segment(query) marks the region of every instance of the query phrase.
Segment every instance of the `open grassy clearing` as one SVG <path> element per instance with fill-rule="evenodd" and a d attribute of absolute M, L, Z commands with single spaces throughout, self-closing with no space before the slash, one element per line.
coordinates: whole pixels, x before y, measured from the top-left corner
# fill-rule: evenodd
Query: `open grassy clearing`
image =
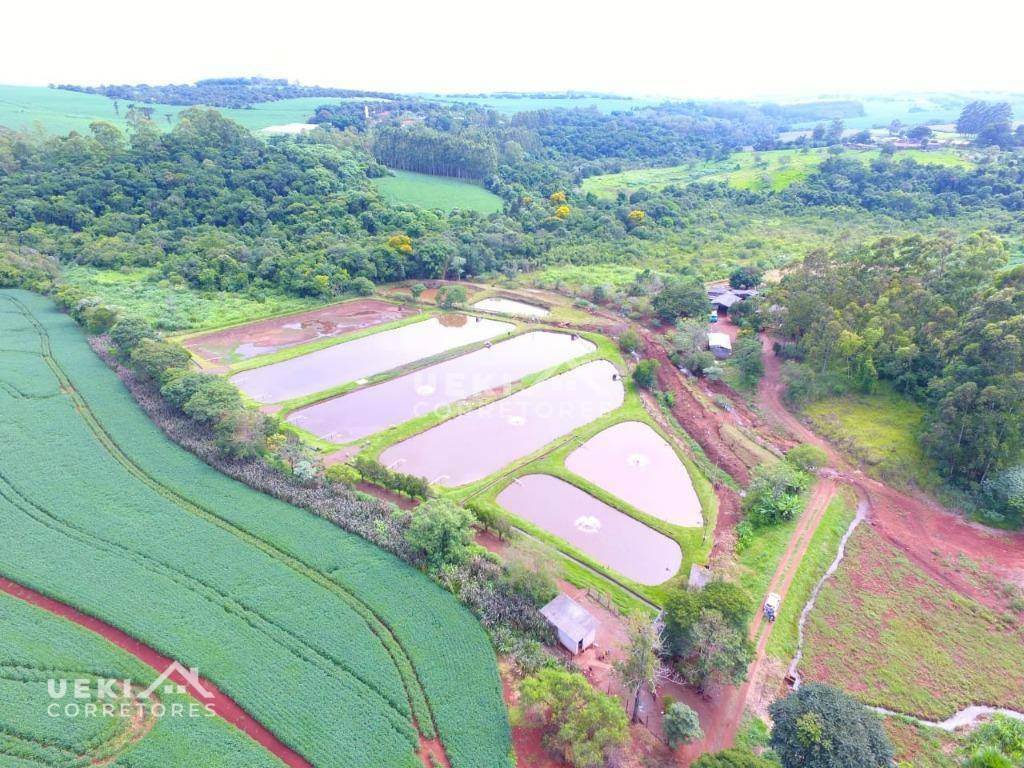
<path fill-rule="evenodd" d="M 725 182 L 737 189 L 781 191 L 790 185 L 806 178 L 829 154 L 825 148 L 813 148 L 805 150 L 789 149 L 758 152 L 744 151 L 733 153 L 727 160 L 690 163 L 678 166 L 638 169 L 587 178 L 582 183 L 582 192 L 593 193 L 600 197 L 613 198 L 621 191 L 628 193 L 640 189 L 659 189 L 671 185 L 684 185 L 695 182 Z M 972 164 L 961 155 L 951 150 L 924 151 L 918 150 L 902 150 L 895 155 L 894 162 L 911 159 L 918 162 L 965 168 Z M 865 162 L 879 158 L 879 150 L 846 150 L 840 157 L 860 159 Z"/>
<path fill-rule="evenodd" d="M 38 122 L 49 134 L 65 134 L 73 130 L 88 134 L 90 124 L 96 121 L 110 122 L 125 131 L 128 102 L 122 100 L 115 111 L 114 101 L 106 96 L 41 87 L 0 85 L 0 125 L 17 130 L 30 129 Z M 341 99 L 322 97 L 304 97 L 255 104 L 246 109 L 224 108 L 217 109 L 225 116 L 251 130 L 258 130 L 269 126 L 293 123 L 305 123 L 320 105 L 340 103 Z M 187 107 L 163 104 L 140 104 L 153 110 L 152 119 L 159 128 L 168 129 L 174 125 L 178 116 Z"/>
<path fill-rule="evenodd" d="M 65 283 L 79 288 L 108 306 L 119 308 L 124 314 L 143 317 L 163 331 L 189 331 L 219 328 L 258 319 L 316 307 L 324 303 L 320 300 L 270 294 L 260 297 L 249 297 L 244 294 L 224 292 L 200 292 L 186 286 L 174 286 L 156 276 L 153 270 L 143 268 L 126 271 L 103 270 L 92 267 L 72 265 L 65 268 L 62 274 Z"/>
<path fill-rule="evenodd" d="M 928 719 L 943 719 L 969 704 L 980 703 L 1024 710 L 1024 668 L 1020 663 L 1024 649 L 1024 628 L 1017 617 L 999 615 L 977 603 L 957 595 L 914 565 L 900 552 L 885 542 L 868 526 L 860 526 L 849 541 L 845 559 L 832 579 L 825 584 L 807 624 L 807 641 L 802 672 L 806 680 L 820 680 L 843 688 L 864 702 Z"/>
<path fill-rule="evenodd" d="M 501 211 L 503 204 L 502 199 L 479 185 L 459 179 L 398 170 L 392 170 L 394 175 L 373 179 L 374 184 L 385 200 L 395 204 L 406 204 L 447 211 L 458 209 L 475 211 L 485 214 Z"/>
<path fill-rule="evenodd" d="M 86 679 L 95 681 L 97 677 L 132 680 L 132 685 L 142 690 L 154 680 L 157 673 L 114 645 L 83 628 L 6 594 L 0 594 L 0 689 L 5 704 L 0 713 L 0 762 L 27 760 L 26 765 L 85 766 L 105 760 L 116 760 L 118 765 L 158 768 L 199 764 L 211 768 L 241 764 L 261 768 L 282 764 L 260 745 L 220 718 L 163 716 L 148 715 L 138 724 L 118 715 L 91 717 L 49 717 L 47 710 L 52 701 L 47 691 L 47 679 Z M 198 703 L 188 695 L 159 692 L 159 701 L 169 711 L 178 704 L 185 709 Z M 90 702 L 95 702 L 95 685 L 93 681 Z M 126 698 L 118 704 L 132 701 Z"/>
<path fill-rule="evenodd" d="M 811 540 L 782 604 L 767 646 L 767 653 L 786 662 L 795 655 L 797 640 L 797 625 L 801 611 L 809 598 L 814 587 L 835 558 L 839 542 L 855 516 L 856 500 L 853 493 L 844 486 L 833 498 Z"/>
<path fill-rule="evenodd" d="M 3 292 L 0 302 L 4 386 L 0 391 L 6 418 L 0 426 L 0 516 L 11 535 L 0 542 L 5 575 L 116 625 L 168 655 L 195 666 L 293 748 L 320 766 L 417 766 L 414 716 L 423 735 L 439 734 L 454 767 L 502 765 L 509 752 L 509 732 L 493 652 L 481 626 L 450 595 L 390 555 L 320 519 L 258 493 L 214 471 L 167 440 L 87 346 L 78 328 L 44 299 L 22 292 Z M 37 471 L 39 466 L 60 466 L 62 481 L 58 485 Z M 72 563 L 66 559 L 70 546 L 77 553 Z"/>
<path fill-rule="evenodd" d="M 807 405 L 804 411 L 817 432 L 839 446 L 864 465 L 868 472 L 884 480 L 904 487 L 912 483 L 924 488 L 934 488 L 938 481 L 932 464 L 920 445 L 918 438 L 925 411 L 921 406 L 889 389 L 881 389 L 877 394 L 867 395 L 854 394 L 823 399 Z"/>

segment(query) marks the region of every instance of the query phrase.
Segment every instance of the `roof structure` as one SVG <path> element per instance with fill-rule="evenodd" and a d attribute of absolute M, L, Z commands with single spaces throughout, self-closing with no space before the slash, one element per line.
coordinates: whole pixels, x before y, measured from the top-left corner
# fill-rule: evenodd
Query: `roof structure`
<path fill-rule="evenodd" d="M 714 348 L 716 347 L 730 350 L 732 349 L 730 337 L 726 333 L 710 332 L 708 334 L 708 343 L 709 347 Z"/>
<path fill-rule="evenodd" d="M 542 615 L 560 631 L 575 642 L 579 642 L 587 638 L 598 626 L 598 621 L 588 612 L 565 593 L 561 593 L 541 609 Z"/>
<path fill-rule="evenodd" d="M 727 292 L 711 299 L 711 304 L 728 308 L 734 304 L 743 300 L 741 297 L 732 292 Z"/>

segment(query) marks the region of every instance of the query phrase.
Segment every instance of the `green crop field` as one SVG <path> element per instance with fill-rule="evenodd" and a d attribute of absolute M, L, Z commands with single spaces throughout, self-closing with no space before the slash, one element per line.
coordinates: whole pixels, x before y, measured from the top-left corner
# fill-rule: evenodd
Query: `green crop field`
<path fill-rule="evenodd" d="M 324 520 L 259 493 L 220 474 L 170 442 L 136 405 L 111 371 L 89 349 L 79 329 L 46 299 L 20 291 L 0 291 L 0 516 L 5 533 L 0 539 L 0 573 L 103 619 L 184 664 L 194 666 L 287 744 L 318 766 L 417 766 L 418 735 L 439 735 L 454 768 L 501 766 L 507 762 L 511 741 L 493 649 L 479 624 L 452 596 L 392 556 Z M 43 467 L 59 467 L 59 480 Z"/>
<path fill-rule="evenodd" d="M 582 190 L 606 198 L 613 198 L 621 191 L 630 192 L 644 188 L 663 188 L 670 185 L 684 185 L 695 182 L 725 182 L 738 189 L 779 191 L 807 177 L 828 155 L 825 149 L 794 150 L 787 149 L 761 152 L 736 152 L 726 160 L 706 162 L 694 162 L 678 166 L 638 169 L 591 177 L 583 180 Z M 918 162 L 957 167 L 970 167 L 971 163 L 960 155 L 952 151 L 936 151 L 904 150 L 895 155 L 895 161 L 913 159 Z M 876 150 L 846 151 L 840 156 L 868 161 L 877 158 L 879 154 Z"/>
<path fill-rule="evenodd" d="M 46 132 L 63 135 L 71 131 L 88 132 L 90 123 L 98 120 L 110 122 L 124 129 L 128 103 L 121 102 L 116 111 L 113 100 L 105 96 L 49 88 L 0 85 L 0 125 L 17 130 L 32 128 L 38 122 Z M 321 97 L 305 97 L 257 104 L 245 109 L 219 109 L 222 114 L 251 130 L 257 130 L 274 125 L 307 122 L 319 105 L 339 103 L 341 99 Z M 145 104 L 153 110 L 153 121 L 162 128 L 170 127 L 185 107 L 162 104 Z"/>
<path fill-rule="evenodd" d="M 396 170 L 391 172 L 395 175 L 374 179 L 374 184 L 387 201 L 398 204 L 409 204 L 427 208 L 449 211 L 456 209 L 473 210 L 486 214 L 500 211 L 503 205 L 501 198 L 480 186 L 466 181 L 452 178 Z"/>
<path fill-rule="evenodd" d="M 118 765 L 154 768 L 191 763 L 210 768 L 242 765 L 263 768 L 282 765 L 278 760 L 249 737 L 218 717 L 169 715 L 179 704 L 182 713 L 199 703 L 185 695 L 159 692 L 158 699 L 165 709 L 161 717 L 148 708 L 143 723 L 132 723 L 129 716 L 138 711 L 126 696 L 117 702 L 127 704 L 126 714 L 86 716 L 79 700 L 77 709 L 58 706 L 72 702 L 70 689 L 66 699 L 58 700 L 57 718 L 47 710 L 53 702 L 47 690 L 47 680 L 91 680 L 89 703 L 96 703 L 96 678 L 130 680 L 134 689 L 148 687 L 157 673 L 93 632 L 0 592 L 0 701 L 0 764 L 24 765 L 85 766 L 112 759 Z"/>

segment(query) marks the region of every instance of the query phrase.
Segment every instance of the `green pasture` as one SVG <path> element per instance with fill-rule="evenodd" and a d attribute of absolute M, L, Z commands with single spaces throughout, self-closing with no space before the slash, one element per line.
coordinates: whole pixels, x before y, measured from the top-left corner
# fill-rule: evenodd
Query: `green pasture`
<path fill-rule="evenodd" d="M 413 205 L 425 208 L 451 211 L 456 209 L 477 211 L 483 215 L 502 211 L 503 202 L 501 198 L 477 184 L 459 179 L 398 170 L 393 170 L 391 175 L 373 179 L 374 184 L 384 199 L 391 203 Z"/>
<path fill-rule="evenodd" d="M 0 126 L 18 130 L 33 129 L 38 123 L 46 133 L 63 135 L 71 131 L 87 133 L 92 122 L 99 121 L 109 122 L 123 129 L 127 128 L 125 117 L 130 102 L 120 101 L 115 109 L 115 101 L 105 96 L 39 87 L 0 85 Z M 304 97 L 256 104 L 244 109 L 218 108 L 223 115 L 251 130 L 257 130 L 271 126 L 293 123 L 305 123 L 320 105 L 339 103 L 340 98 Z M 166 129 L 173 126 L 184 107 L 164 104 L 141 104 L 137 106 L 153 109 L 152 119 L 160 127 Z"/>
<path fill-rule="evenodd" d="M 582 192 L 614 199 L 619 192 L 629 193 L 641 189 L 658 189 L 673 185 L 682 186 L 696 182 L 724 182 L 737 189 L 781 191 L 794 183 L 804 180 L 829 156 L 828 150 L 821 148 L 807 149 L 787 149 L 758 152 L 744 151 L 733 153 L 727 160 L 711 161 L 695 161 L 679 166 L 637 169 L 586 178 L 582 184 Z M 901 150 L 892 158 L 896 163 L 907 159 L 950 167 L 970 168 L 971 162 L 953 150 L 924 151 L 920 150 Z M 866 162 L 879 158 L 879 150 L 844 150 L 840 156 L 844 158 L 854 158 Z"/>

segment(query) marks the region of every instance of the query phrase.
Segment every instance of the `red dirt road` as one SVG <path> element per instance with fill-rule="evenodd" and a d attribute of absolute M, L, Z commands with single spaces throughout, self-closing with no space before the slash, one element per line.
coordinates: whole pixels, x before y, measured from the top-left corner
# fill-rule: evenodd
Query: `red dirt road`
<path fill-rule="evenodd" d="M 174 662 L 115 627 L 8 579 L 0 577 L 0 590 L 10 595 L 69 620 L 99 635 L 127 652 L 160 674 Z M 205 678 L 199 678 L 198 683 L 213 697 L 207 699 L 189 679 L 175 671 L 168 678 L 184 687 L 199 704 L 210 704 L 217 715 L 229 722 L 280 759 L 284 764 L 293 768 L 312 768 L 310 763 L 282 743 L 266 728 L 250 716 L 236 703 Z"/>
<path fill-rule="evenodd" d="M 865 494 L 870 505 L 868 521 L 880 535 L 905 553 L 917 564 L 932 576 L 956 591 L 997 609 L 1004 609 L 1007 597 L 991 584 L 991 579 L 1010 581 L 1024 587 L 1024 533 L 1004 532 L 984 527 L 946 510 L 921 494 L 903 493 L 864 475 L 829 443 L 817 435 L 786 409 L 781 399 L 784 386 L 781 375 L 781 363 L 771 350 L 771 339 L 762 335 L 765 371 L 759 390 L 759 399 L 763 412 L 798 440 L 816 445 L 825 450 L 831 463 L 847 481 L 856 486 Z M 988 579 L 980 577 L 973 566 L 962 567 L 962 557 L 968 558 L 988 575 Z"/>
<path fill-rule="evenodd" d="M 756 642 L 755 657 L 748 670 L 746 681 L 740 686 L 729 686 L 722 691 L 710 717 L 701 719 L 705 735 L 702 740 L 686 746 L 677 754 L 681 764 L 688 765 L 701 754 L 729 748 L 733 743 L 744 713 L 753 683 L 757 680 L 766 655 L 766 650 L 774 624 L 764 620 L 763 612 L 759 610 L 750 628 L 750 639 Z M 830 476 L 821 476 L 813 489 L 808 504 L 798 523 L 768 587 L 768 592 L 778 593 L 784 600 L 812 538 L 837 488 L 836 480 Z"/>

